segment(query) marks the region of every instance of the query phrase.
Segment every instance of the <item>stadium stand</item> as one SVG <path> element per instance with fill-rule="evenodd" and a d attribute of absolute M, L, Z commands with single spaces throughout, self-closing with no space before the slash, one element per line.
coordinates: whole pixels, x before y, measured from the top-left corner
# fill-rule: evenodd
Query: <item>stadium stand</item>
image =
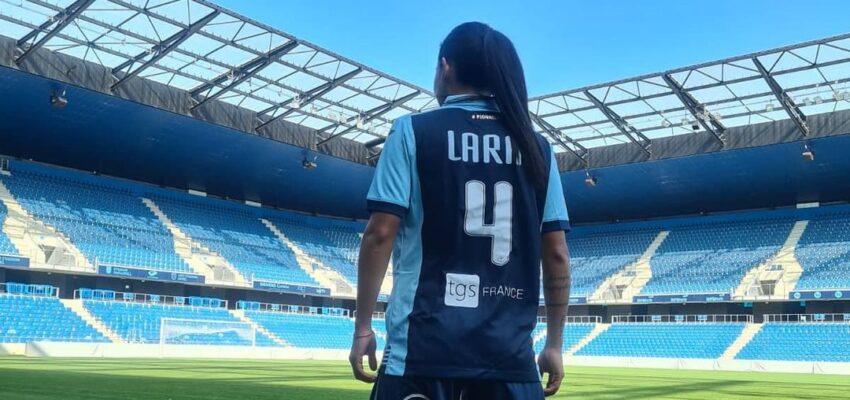
<path fill-rule="evenodd" d="M 748 269 L 755 267 L 777 253 L 788 235 L 794 222 L 792 219 L 765 219 L 757 221 L 734 221 L 718 223 L 700 224 L 673 229 L 651 259 L 652 277 L 640 294 L 693 293 L 729 293 L 739 284 Z"/>
<path fill-rule="evenodd" d="M 349 283 L 357 283 L 357 270 L 356 263 L 360 241 L 360 233 L 364 229 L 361 223 L 333 220 L 290 213 L 286 213 L 284 216 L 270 219 L 288 238 L 310 255 L 322 261 L 325 266 L 337 270 Z"/>
<path fill-rule="evenodd" d="M 840 214 L 819 217 L 810 221 L 800 240 L 795 251 L 798 260 L 803 268 L 803 272 L 797 284 L 796 289 L 839 289 L 850 288 L 850 214 Z"/>
<path fill-rule="evenodd" d="M 9 255 L 17 255 L 20 253 L 18 251 L 2 229 L 0 229 L 0 254 Z M 8 211 L 5 205 L 0 201 L 0 226 L 1 228 L 7 217 Z"/>
<path fill-rule="evenodd" d="M 569 241 L 572 281 L 571 296 L 586 296 L 592 294 L 606 278 L 637 260 L 646 249 L 657 234 L 658 230 L 640 230 L 627 232 L 597 233 L 581 236 L 581 228 L 577 228 L 575 234 L 570 236 Z"/>
<path fill-rule="evenodd" d="M 161 343 L 161 325 L 163 318 L 190 320 L 204 320 L 240 323 L 240 320 L 227 311 L 222 300 L 196 297 L 178 297 L 168 298 L 172 303 L 159 303 L 167 300 L 164 296 L 121 293 L 105 290 L 79 289 L 79 295 L 83 300 L 83 304 L 88 311 L 128 343 L 145 343 L 150 344 Z M 251 345 L 249 340 L 231 333 L 223 334 L 193 334 L 182 339 L 183 343 L 190 344 L 223 345 Z M 272 340 L 258 332 L 256 336 L 256 346 L 277 346 Z"/>
<path fill-rule="evenodd" d="M 184 233 L 225 258 L 249 280 L 262 280 L 316 286 L 320 286 L 315 280 L 300 268 L 292 251 L 287 248 L 260 221 L 258 216 L 243 208 L 212 201 L 194 201 L 169 197 L 156 197 L 154 201 Z"/>
<path fill-rule="evenodd" d="M 0 284 L 0 290 L 5 286 L 5 293 L 0 292 L 0 343 L 21 343 L 41 341 L 70 342 L 109 342 L 109 340 L 92 327 L 87 324 L 72 311 L 64 306 L 56 296 L 57 292 L 55 287 L 44 285 L 31 285 L 9 282 L 4 285 Z"/>
<path fill-rule="evenodd" d="M 323 349 L 350 349 L 352 335 L 354 331 L 354 324 L 352 319 L 344 316 L 339 316 L 297 313 L 276 311 L 266 311 L 246 310 L 246 316 L 296 348 Z"/>
<path fill-rule="evenodd" d="M 769 322 L 764 324 L 761 329 L 755 336 L 737 355 L 736 359 L 755 360 L 809 361 L 818 362 L 850 362 L 850 313 L 845 321 L 837 322 L 813 322 L 809 323 L 797 322 Z"/>
<path fill-rule="evenodd" d="M 137 196 L 127 189 L 107 184 L 106 180 L 94 178 L 84 179 L 78 174 L 27 163 L 16 163 L 11 176 L 4 176 L 0 178 L 21 205 L 37 218 L 62 232 L 92 263 L 139 267 L 166 271 L 189 272 L 189 266 L 174 252 L 172 236 Z"/>
<path fill-rule="evenodd" d="M 591 323 L 567 323 L 564 328 L 563 337 L 563 342 L 562 351 L 566 352 L 578 343 L 593 330 L 595 324 Z M 542 333 L 545 332 L 547 328 L 547 324 L 539 321 L 532 334 L 533 339 L 539 337 L 540 339 L 534 342 L 534 349 L 535 353 L 540 353 L 544 348 L 546 340 L 546 335 Z"/>
<path fill-rule="evenodd" d="M 745 323 L 679 322 L 622 322 L 613 324 L 575 354 L 581 356 L 649 357 L 656 358 L 684 358 L 715 359 L 720 357 L 723 353 L 741 333 L 744 328 Z"/>

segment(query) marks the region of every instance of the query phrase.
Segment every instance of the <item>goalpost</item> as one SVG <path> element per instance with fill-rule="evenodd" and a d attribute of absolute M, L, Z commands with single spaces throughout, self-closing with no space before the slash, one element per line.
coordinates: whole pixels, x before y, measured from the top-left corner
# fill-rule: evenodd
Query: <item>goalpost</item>
<path fill-rule="evenodd" d="M 254 348 L 256 344 L 256 329 L 249 323 L 237 321 L 205 320 L 170 318 L 162 318 L 160 326 L 160 354 L 163 358 L 168 355 L 168 349 L 178 346 L 242 346 Z M 173 352 L 177 355 L 182 352 Z"/>

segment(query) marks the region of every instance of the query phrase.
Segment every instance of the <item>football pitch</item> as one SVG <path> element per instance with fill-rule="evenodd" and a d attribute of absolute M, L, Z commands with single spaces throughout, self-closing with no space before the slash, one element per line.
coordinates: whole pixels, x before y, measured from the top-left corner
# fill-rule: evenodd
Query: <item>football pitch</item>
<path fill-rule="evenodd" d="M 347 365 L 341 362 L 297 361 L 260 361 L 141 359 L 31 359 L 16 357 L 0 357 L 0 398 L 22 400 L 62 399 L 66 400 L 89 399 L 172 399 L 234 400 L 239 399 L 334 400 L 367 399 L 370 387 L 352 380 Z M 568 368 L 565 383 L 557 399 L 850 399 L 850 377 L 780 374 L 599 368 Z"/>

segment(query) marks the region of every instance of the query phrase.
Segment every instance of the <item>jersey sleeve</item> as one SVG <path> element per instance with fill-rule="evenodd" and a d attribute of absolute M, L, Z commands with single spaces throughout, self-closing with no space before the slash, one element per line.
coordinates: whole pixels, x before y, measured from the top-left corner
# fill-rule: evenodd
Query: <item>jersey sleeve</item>
<path fill-rule="evenodd" d="M 554 151 L 550 147 L 550 169 L 549 173 L 547 191 L 542 222 L 541 231 L 543 233 L 551 232 L 560 230 L 569 231 L 570 229 L 569 219 L 562 186 Z"/>
<path fill-rule="evenodd" d="M 383 148 L 367 197 L 367 208 L 370 212 L 381 212 L 393 214 L 403 218 L 410 207 L 412 175 L 415 167 L 414 162 L 415 146 L 410 116 L 406 116 L 398 119 L 394 122 Z"/>

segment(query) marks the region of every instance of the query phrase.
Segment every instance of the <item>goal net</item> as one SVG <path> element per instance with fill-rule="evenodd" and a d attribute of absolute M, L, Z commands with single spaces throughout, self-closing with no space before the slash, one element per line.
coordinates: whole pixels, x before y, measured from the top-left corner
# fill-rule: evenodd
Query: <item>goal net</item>
<path fill-rule="evenodd" d="M 162 318 L 160 326 L 160 345 L 164 353 L 166 346 L 175 345 L 214 345 L 247 346 L 254 347 L 256 343 L 256 329 L 250 324 L 245 322 L 233 321 Z"/>

